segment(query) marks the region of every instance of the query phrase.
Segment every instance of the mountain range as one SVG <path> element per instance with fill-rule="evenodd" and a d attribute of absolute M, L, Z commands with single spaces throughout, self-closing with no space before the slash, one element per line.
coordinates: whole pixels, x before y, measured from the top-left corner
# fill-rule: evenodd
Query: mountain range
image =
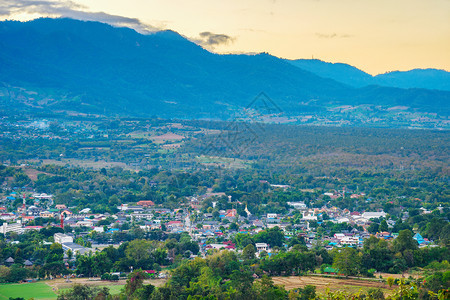
<path fill-rule="evenodd" d="M 319 76 L 332 79 L 354 87 L 362 87 L 370 85 L 376 85 L 408 89 L 409 88 L 415 88 L 432 89 L 450 91 L 450 72 L 436 69 L 415 69 L 407 71 L 395 71 L 373 76 L 357 68 L 347 64 L 341 63 L 332 63 L 326 62 L 316 59 L 300 59 L 296 60 L 285 60 L 293 65 L 305 70 L 309 71 Z"/>
<path fill-rule="evenodd" d="M 63 19 L 42 18 L 27 22 L 11 21 L 0 22 L 0 107 L 3 112 L 14 111 L 39 111 L 96 113 L 110 115 L 226 119 L 252 104 L 257 96 L 263 92 L 267 102 L 288 115 L 322 112 L 326 112 L 328 108 L 343 105 L 363 105 L 392 107 L 403 106 L 413 111 L 431 113 L 448 116 L 450 95 L 448 72 L 436 70 L 413 70 L 409 72 L 395 72 L 373 77 L 353 67 L 343 64 L 330 64 L 314 60 L 287 61 L 265 53 L 254 55 L 222 55 L 209 52 L 173 31 L 162 31 L 145 35 L 128 28 L 118 28 L 102 23 Z"/>

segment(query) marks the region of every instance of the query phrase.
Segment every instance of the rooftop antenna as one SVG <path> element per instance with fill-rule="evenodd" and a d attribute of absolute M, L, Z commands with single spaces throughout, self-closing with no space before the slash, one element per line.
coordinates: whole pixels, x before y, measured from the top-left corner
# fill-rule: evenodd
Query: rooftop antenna
<path fill-rule="evenodd" d="M 26 208 L 26 197 L 24 192 L 22 196 L 23 198 L 22 214 L 22 226 L 24 223 Z"/>
<path fill-rule="evenodd" d="M 62 212 L 60 216 L 60 226 L 63 230 L 64 228 L 64 212 Z"/>

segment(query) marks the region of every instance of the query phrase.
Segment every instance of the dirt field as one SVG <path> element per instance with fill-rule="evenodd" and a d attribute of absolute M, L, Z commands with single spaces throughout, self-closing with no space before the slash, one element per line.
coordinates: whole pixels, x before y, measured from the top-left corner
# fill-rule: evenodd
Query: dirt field
<path fill-rule="evenodd" d="M 287 290 L 290 290 L 296 288 L 302 288 L 307 285 L 312 285 L 316 286 L 318 293 L 324 293 L 328 289 L 332 291 L 342 290 L 351 293 L 355 293 L 360 290 L 364 291 L 370 288 L 381 288 L 385 293 L 389 293 L 389 291 L 393 289 L 388 287 L 388 285 L 381 282 L 377 282 L 364 280 L 346 279 L 331 278 L 315 276 L 292 276 L 288 277 L 272 277 L 275 284 L 284 285 Z"/>
<path fill-rule="evenodd" d="M 102 168 L 107 168 L 120 167 L 124 169 L 130 170 L 134 170 L 124 163 L 118 162 L 108 162 L 100 160 L 98 161 L 87 160 L 69 159 L 54 160 L 50 159 L 44 159 L 42 163 L 43 165 L 50 164 L 54 164 L 60 166 L 70 165 L 74 166 L 87 168 L 91 168 L 95 170 L 98 170 Z"/>
<path fill-rule="evenodd" d="M 53 176 L 55 175 L 39 171 L 35 169 L 27 168 L 23 168 L 23 170 L 28 177 L 33 181 L 36 181 L 39 174 L 44 174 L 48 175 Z"/>
<path fill-rule="evenodd" d="M 416 279 L 422 276 L 419 274 L 411 274 L 407 273 L 403 274 L 398 274 L 380 273 L 376 273 L 375 275 L 378 277 L 380 275 L 385 279 L 389 277 L 391 277 L 395 279 L 408 279 L 410 276 Z"/>
<path fill-rule="evenodd" d="M 149 139 L 153 140 L 154 142 L 158 142 L 175 141 L 179 141 L 185 139 L 185 137 L 184 136 L 172 133 L 165 133 L 165 134 L 158 136 L 154 136 Z"/>

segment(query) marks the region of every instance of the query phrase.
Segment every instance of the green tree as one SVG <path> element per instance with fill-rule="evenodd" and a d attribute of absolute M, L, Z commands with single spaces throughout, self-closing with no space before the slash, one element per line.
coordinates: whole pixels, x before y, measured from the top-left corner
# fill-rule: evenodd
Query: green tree
<path fill-rule="evenodd" d="M 151 259 L 150 261 L 152 251 L 156 248 L 154 242 L 149 241 L 145 240 L 132 240 L 128 245 L 125 251 L 126 258 L 133 262 L 133 266 L 136 268 L 146 268 L 151 263 Z"/>
<path fill-rule="evenodd" d="M 91 287 L 87 285 L 73 284 L 73 288 L 58 295 L 57 300 L 81 300 L 102 299 L 106 299 L 110 293 L 109 292 L 109 288 L 105 287 L 101 289 L 96 287 Z"/>
<path fill-rule="evenodd" d="M 339 253 L 335 257 L 333 266 L 338 269 L 340 274 L 341 273 L 347 276 L 352 275 L 356 275 L 360 273 L 361 263 L 361 257 L 356 249 L 350 247 L 346 247 L 341 249 Z"/>
<path fill-rule="evenodd" d="M 144 281 L 147 277 L 145 273 L 140 269 L 132 272 L 128 277 L 127 282 L 125 286 L 125 295 L 129 298 L 133 297 L 136 291 L 143 288 L 143 283 Z"/>
<path fill-rule="evenodd" d="M 407 229 L 400 231 L 398 237 L 393 241 L 393 245 L 396 252 L 399 252 L 403 253 L 403 251 L 408 250 L 416 250 L 418 249 L 418 245 L 417 241 L 413 239 L 413 235 L 411 231 Z"/>
<path fill-rule="evenodd" d="M 388 226 L 387 221 L 383 219 L 380 224 L 379 229 L 380 232 L 384 232 L 388 231 Z"/>
<path fill-rule="evenodd" d="M 242 256 L 244 260 L 251 260 L 255 258 L 256 249 L 254 245 L 250 244 L 243 249 Z"/>

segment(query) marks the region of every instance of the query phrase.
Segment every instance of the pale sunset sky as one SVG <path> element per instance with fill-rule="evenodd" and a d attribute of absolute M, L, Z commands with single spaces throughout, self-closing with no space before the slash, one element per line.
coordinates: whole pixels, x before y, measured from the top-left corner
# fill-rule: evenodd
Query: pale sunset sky
<path fill-rule="evenodd" d="M 144 28 L 151 30 L 171 29 L 201 44 L 209 50 L 219 53 L 251 53 L 266 52 L 279 57 L 293 59 L 314 57 L 328 62 L 341 62 L 353 65 L 373 75 L 396 70 L 408 70 L 416 68 L 435 68 L 450 71 L 450 0 L 221 0 L 79 0 L 67 1 L 41 0 L 37 1 L 25 0 L 0 0 L 0 19 L 29 20 L 38 17 L 69 17 L 86 20 L 96 20 L 116 25 L 132 27 L 142 32 Z"/>

